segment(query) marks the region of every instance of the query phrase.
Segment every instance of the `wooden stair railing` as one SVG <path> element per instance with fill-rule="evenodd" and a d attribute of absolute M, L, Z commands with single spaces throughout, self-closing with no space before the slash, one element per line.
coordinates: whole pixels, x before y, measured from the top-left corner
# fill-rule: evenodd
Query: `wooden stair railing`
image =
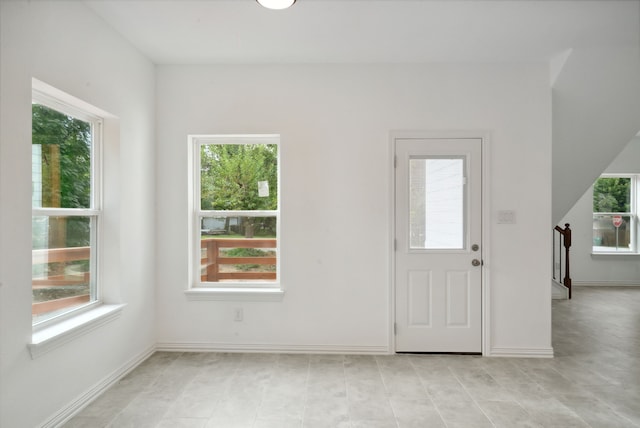
<path fill-rule="evenodd" d="M 568 298 L 571 299 L 572 295 L 572 281 L 570 275 L 570 259 L 571 233 L 570 224 L 566 223 L 564 228 L 555 225 L 553 237 L 553 279 L 556 280 L 556 271 L 558 272 L 558 281 L 568 289 Z M 558 244 L 558 253 L 556 256 L 556 240 Z M 563 258 L 564 260 L 564 272 L 563 269 Z M 564 257 L 562 249 L 564 246 Z M 558 263 L 556 269 L 556 262 Z"/>

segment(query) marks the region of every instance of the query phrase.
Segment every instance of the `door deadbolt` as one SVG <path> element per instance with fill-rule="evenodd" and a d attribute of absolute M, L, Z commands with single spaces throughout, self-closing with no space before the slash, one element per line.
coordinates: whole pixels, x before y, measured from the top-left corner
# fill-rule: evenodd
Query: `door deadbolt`
<path fill-rule="evenodd" d="M 481 265 L 481 261 L 477 259 L 473 259 L 472 261 L 472 265 L 477 267 Z"/>
<path fill-rule="evenodd" d="M 479 245 L 477 244 L 473 244 L 471 248 L 474 252 L 479 250 Z"/>

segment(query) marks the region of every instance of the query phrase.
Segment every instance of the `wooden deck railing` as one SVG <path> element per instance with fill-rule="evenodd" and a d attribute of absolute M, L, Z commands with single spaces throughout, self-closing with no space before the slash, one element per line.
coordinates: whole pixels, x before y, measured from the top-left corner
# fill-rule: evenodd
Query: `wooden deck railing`
<path fill-rule="evenodd" d="M 553 279 L 558 281 L 566 287 L 568 291 L 568 298 L 571 299 L 572 293 L 572 282 L 570 274 L 570 260 L 571 234 L 570 224 L 566 223 L 564 228 L 555 225 L 553 237 Z M 556 240 L 558 247 L 558 251 L 556 255 Z M 556 278 L 556 272 L 558 272 L 557 279 Z M 564 255 L 562 250 L 564 246 Z M 563 260 L 564 262 L 564 271 L 563 268 Z"/>
<path fill-rule="evenodd" d="M 90 247 L 74 247 L 72 248 L 64 248 L 32 250 L 32 265 L 38 265 L 52 263 L 63 263 L 79 261 L 88 261 L 90 258 Z M 47 288 L 59 286 L 77 285 L 88 284 L 90 279 L 90 272 L 83 272 L 81 275 L 49 274 L 43 277 L 36 277 L 32 278 L 32 288 Z M 32 303 L 32 315 L 37 315 L 56 310 L 89 302 L 90 298 L 90 294 L 84 294 L 75 296 L 61 298 L 40 302 L 36 302 Z"/>
<path fill-rule="evenodd" d="M 274 256 L 258 257 L 228 257 L 220 255 L 220 248 L 244 248 L 275 249 L 277 245 L 276 239 L 234 239 L 213 238 L 201 240 L 201 248 L 205 251 L 201 260 L 205 272 L 201 275 L 201 281 L 214 282 L 225 280 L 276 280 L 276 272 L 254 271 L 221 271 L 221 265 L 275 265 L 278 258 Z M 90 247 L 76 247 L 72 248 L 42 249 L 32 251 L 32 265 L 42 265 L 50 263 L 62 263 L 82 261 L 88 261 L 90 257 Z M 39 289 L 61 286 L 89 284 L 90 272 L 85 272 L 80 275 L 67 275 L 63 273 L 50 274 L 32 279 L 32 288 Z M 68 297 L 32 303 L 32 314 L 36 315 L 88 302 L 90 301 L 90 294 Z"/>
<path fill-rule="evenodd" d="M 201 240 L 201 248 L 205 250 L 201 260 L 201 264 L 204 268 L 204 272 L 201 276 L 201 281 L 206 282 L 217 282 L 221 280 L 276 280 L 276 272 L 248 272 L 244 271 L 236 272 L 223 272 L 220 268 L 221 265 L 239 265 L 246 264 L 269 265 L 275 265 L 277 261 L 277 257 L 273 256 L 261 257 L 228 257 L 220 255 L 220 248 L 242 248 L 275 249 L 277 245 L 276 239 L 256 239 L 252 238 L 240 239 L 210 238 Z"/>

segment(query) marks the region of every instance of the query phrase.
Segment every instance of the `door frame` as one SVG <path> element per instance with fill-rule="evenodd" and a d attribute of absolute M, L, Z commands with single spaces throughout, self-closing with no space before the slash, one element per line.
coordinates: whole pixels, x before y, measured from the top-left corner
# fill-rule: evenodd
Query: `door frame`
<path fill-rule="evenodd" d="M 481 335 L 482 355 L 487 357 L 490 353 L 490 270 L 491 266 L 490 259 L 490 222 L 491 216 L 490 208 L 491 204 L 490 189 L 490 132 L 484 130 L 470 131 L 390 131 L 390 153 L 390 192 L 389 204 L 390 210 L 389 245 L 389 261 L 390 265 L 389 288 L 389 352 L 392 354 L 396 353 L 396 342 L 395 327 L 396 313 L 395 309 L 396 297 L 396 283 L 395 279 L 396 267 L 395 247 L 396 227 L 396 170 L 395 165 L 396 139 L 481 139 L 482 195 L 481 202 L 482 251 L 481 256 L 483 261 L 481 279 Z"/>

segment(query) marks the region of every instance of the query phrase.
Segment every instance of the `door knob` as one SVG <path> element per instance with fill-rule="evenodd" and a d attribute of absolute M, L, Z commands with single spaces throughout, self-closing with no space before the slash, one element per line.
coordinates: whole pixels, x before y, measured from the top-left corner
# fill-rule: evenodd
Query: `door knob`
<path fill-rule="evenodd" d="M 477 259 L 473 259 L 471 263 L 472 263 L 473 266 L 477 266 L 476 267 L 481 265 L 481 261 Z"/>

